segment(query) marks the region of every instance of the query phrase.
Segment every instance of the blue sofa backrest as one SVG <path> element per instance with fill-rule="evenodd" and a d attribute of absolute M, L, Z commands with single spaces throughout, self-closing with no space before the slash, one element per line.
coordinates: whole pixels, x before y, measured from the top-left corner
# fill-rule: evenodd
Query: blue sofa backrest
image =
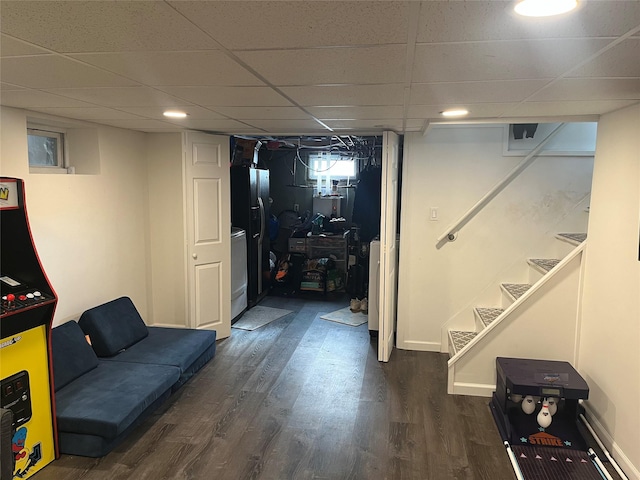
<path fill-rule="evenodd" d="M 80 326 L 74 321 L 70 321 L 52 329 L 51 334 L 51 340 L 55 391 L 57 391 L 77 378 L 97 367 L 99 362 L 95 353 L 91 347 L 87 342 Z"/>
<path fill-rule="evenodd" d="M 129 297 L 122 297 L 85 311 L 81 316 L 78 323 L 85 334 L 89 335 L 95 353 L 100 357 L 114 356 L 119 352 L 133 345 L 148 336 L 148 329 Z"/>

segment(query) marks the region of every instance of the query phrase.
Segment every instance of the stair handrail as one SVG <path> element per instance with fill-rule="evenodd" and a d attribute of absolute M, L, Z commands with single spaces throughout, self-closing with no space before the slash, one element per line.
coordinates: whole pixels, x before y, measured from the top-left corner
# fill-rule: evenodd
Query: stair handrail
<path fill-rule="evenodd" d="M 473 206 L 456 221 L 449 226 L 442 235 L 437 238 L 436 247 L 439 248 L 447 241 L 452 241 L 456 239 L 456 235 L 461 228 L 465 225 L 476 215 L 496 196 L 523 171 L 535 160 L 537 155 L 550 140 L 566 126 L 566 123 L 561 123 L 526 156 L 521 163 L 514 168 L 488 192 Z"/>

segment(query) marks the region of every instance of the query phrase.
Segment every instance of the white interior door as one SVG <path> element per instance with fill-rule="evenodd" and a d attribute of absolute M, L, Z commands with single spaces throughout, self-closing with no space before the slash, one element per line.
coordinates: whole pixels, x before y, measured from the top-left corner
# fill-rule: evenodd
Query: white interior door
<path fill-rule="evenodd" d="M 228 337 L 231 332 L 231 293 L 230 280 L 231 244 L 229 148 L 229 137 L 187 132 L 183 137 L 185 180 L 184 190 L 185 196 L 187 288 L 186 294 L 189 324 L 190 328 L 216 330 L 218 338 Z"/>
<path fill-rule="evenodd" d="M 397 293 L 397 267 L 398 263 L 397 226 L 398 187 L 399 165 L 399 136 L 393 132 L 383 132 L 383 139 L 381 202 L 380 258 L 380 281 L 379 311 L 378 361 L 388 362 L 395 343 L 395 336 Z"/>

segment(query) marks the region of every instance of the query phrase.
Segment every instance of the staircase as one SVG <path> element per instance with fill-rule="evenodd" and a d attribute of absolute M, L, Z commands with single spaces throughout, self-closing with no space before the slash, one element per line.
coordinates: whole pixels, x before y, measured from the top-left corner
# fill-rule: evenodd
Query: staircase
<path fill-rule="evenodd" d="M 488 396 L 495 387 L 495 356 L 571 360 L 573 343 L 578 331 L 577 299 L 583 250 L 586 244 L 586 233 L 559 233 L 556 238 L 571 249 L 563 258 L 533 258 L 526 260 L 529 267 L 529 283 L 502 283 L 500 287 L 502 299 L 501 306 L 477 306 L 472 310 L 476 325 L 470 330 L 448 329 L 449 375 L 449 393 L 456 393 Z M 554 331 L 564 336 L 560 342 L 554 336 Z"/>

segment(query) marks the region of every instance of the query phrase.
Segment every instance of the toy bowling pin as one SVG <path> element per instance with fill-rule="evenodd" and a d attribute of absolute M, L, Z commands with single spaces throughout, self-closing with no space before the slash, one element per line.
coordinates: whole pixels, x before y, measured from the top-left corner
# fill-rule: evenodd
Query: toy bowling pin
<path fill-rule="evenodd" d="M 521 407 L 524 413 L 528 415 L 533 413 L 536 407 L 536 401 L 533 396 L 527 395 L 522 401 L 522 407 Z"/>
<path fill-rule="evenodd" d="M 552 416 L 549 410 L 549 401 L 545 398 L 542 403 L 541 409 L 537 416 L 537 422 L 541 427 L 546 429 L 552 422 Z"/>
<path fill-rule="evenodd" d="M 511 400 L 515 403 L 518 403 L 522 401 L 523 398 L 522 395 L 517 394 L 513 394 L 510 396 Z"/>
<path fill-rule="evenodd" d="M 549 397 L 548 400 L 549 413 L 553 416 L 557 413 L 558 403 L 559 399 L 555 397 Z"/>

